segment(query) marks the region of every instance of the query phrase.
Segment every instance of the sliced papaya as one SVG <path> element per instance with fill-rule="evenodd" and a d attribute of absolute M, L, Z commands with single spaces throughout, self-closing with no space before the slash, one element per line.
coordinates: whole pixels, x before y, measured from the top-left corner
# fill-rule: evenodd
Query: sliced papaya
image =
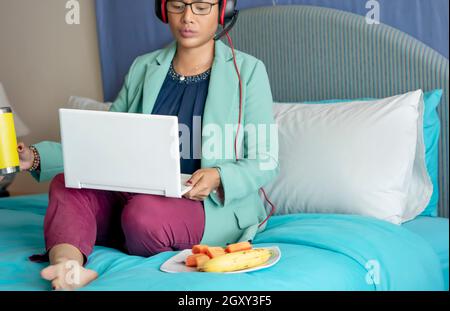
<path fill-rule="evenodd" d="M 207 254 L 208 245 L 203 245 L 197 244 L 199 245 L 194 245 L 192 248 L 192 253 L 195 254 Z"/>
<path fill-rule="evenodd" d="M 236 252 L 241 251 L 250 250 L 252 249 L 252 245 L 250 242 L 246 241 L 245 242 L 241 242 L 232 244 L 230 244 L 226 247 L 225 251 L 228 253 Z"/>
<path fill-rule="evenodd" d="M 200 265 L 198 264 L 202 264 L 205 262 L 210 259 L 208 255 L 204 254 L 194 254 L 189 256 L 188 256 L 185 261 L 186 266 L 191 267 L 197 267 Z"/>
<path fill-rule="evenodd" d="M 227 254 L 226 253 L 224 249 L 225 248 L 219 247 L 208 247 L 207 251 L 207 255 L 211 258 L 214 258 L 223 255 Z"/>
<path fill-rule="evenodd" d="M 210 260 L 210 257 L 208 255 L 202 254 L 201 255 L 203 256 L 199 256 L 196 258 L 197 262 L 197 268 L 199 268 L 203 266 L 206 262 Z"/>

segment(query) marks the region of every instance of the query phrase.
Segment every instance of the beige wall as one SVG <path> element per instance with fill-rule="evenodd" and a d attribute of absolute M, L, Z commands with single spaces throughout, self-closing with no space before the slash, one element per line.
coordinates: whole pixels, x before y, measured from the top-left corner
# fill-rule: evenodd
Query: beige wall
<path fill-rule="evenodd" d="M 0 80 L 3 84 L 12 106 L 27 125 L 31 132 L 28 136 L 18 139 L 28 145 L 45 140 L 60 141 L 59 130 L 58 108 L 65 106 L 69 95 L 77 95 L 102 100 L 102 90 L 95 17 L 94 0 L 79 0 L 81 17 L 79 25 L 66 25 L 66 0 L 0 0 Z M 47 192 L 49 183 L 37 183 L 28 172 L 18 174 L 13 184 L 8 188 L 12 195 L 39 193 Z"/>

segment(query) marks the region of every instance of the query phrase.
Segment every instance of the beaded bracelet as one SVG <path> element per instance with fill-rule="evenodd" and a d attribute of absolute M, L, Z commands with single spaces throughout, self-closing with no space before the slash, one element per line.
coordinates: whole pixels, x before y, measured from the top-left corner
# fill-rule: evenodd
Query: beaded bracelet
<path fill-rule="evenodd" d="M 33 153 L 33 164 L 29 170 L 30 172 L 32 171 L 36 171 L 40 165 L 40 158 L 39 154 L 37 150 L 34 146 L 30 146 L 29 148 Z"/>

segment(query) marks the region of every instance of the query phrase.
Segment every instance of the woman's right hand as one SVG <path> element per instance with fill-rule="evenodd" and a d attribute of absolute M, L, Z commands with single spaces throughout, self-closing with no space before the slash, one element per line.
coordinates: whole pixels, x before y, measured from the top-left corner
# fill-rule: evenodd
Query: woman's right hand
<path fill-rule="evenodd" d="M 18 142 L 18 149 L 20 164 L 20 170 L 22 171 L 30 169 L 33 165 L 34 157 L 32 150 L 28 147 L 22 142 Z"/>
<path fill-rule="evenodd" d="M 34 158 L 34 157 L 33 153 L 30 148 L 26 146 L 23 142 L 19 142 L 18 145 L 17 149 L 19 154 L 20 170 L 21 171 L 27 170 L 31 168 L 33 164 Z M 2 181 L 5 177 L 5 176 L 0 175 L 0 181 Z"/>

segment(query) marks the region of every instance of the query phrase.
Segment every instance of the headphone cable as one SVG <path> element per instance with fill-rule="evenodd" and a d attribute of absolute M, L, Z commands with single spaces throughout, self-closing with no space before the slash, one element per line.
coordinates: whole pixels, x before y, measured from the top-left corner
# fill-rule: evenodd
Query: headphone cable
<path fill-rule="evenodd" d="M 237 140 L 241 123 L 242 109 L 242 82 L 239 70 L 236 61 L 236 57 L 234 48 L 231 37 L 230 36 L 227 30 L 224 35 L 226 35 L 232 51 L 233 57 L 234 66 L 238 76 L 239 82 L 239 89 L 240 93 L 239 98 L 239 115 L 237 133 L 236 133 L 234 145 L 236 161 L 240 161 L 237 152 Z M 270 217 L 274 214 L 276 208 L 266 195 L 265 191 L 262 186 L 260 189 L 262 191 L 265 199 L 269 204 L 271 206 L 271 210 L 269 214 L 265 219 L 265 220 L 258 225 L 259 229 L 263 224 L 267 222 Z"/>

